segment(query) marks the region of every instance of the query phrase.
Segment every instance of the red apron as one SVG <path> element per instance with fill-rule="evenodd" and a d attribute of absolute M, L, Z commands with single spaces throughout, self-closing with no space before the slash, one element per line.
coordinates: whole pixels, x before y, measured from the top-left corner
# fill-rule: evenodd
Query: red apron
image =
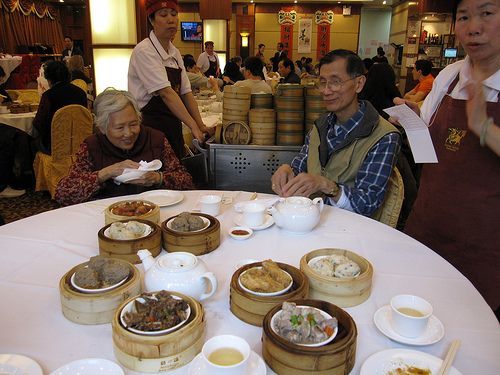
<path fill-rule="evenodd" d="M 470 280 L 494 310 L 500 306 L 500 261 L 500 229 L 498 220 L 500 211 L 500 169 L 499 158 L 487 147 L 480 146 L 478 137 L 467 128 L 466 101 L 451 98 L 450 94 L 458 81 L 458 75 L 451 84 L 436 113 L 430 132 L 437 155 L 439 164 L 426 164 L 423 169 L 417 198 L 405 228 L 406 233 L 428 246 L 452 264 Z M 496 124 L 500 123 L 500 106 L 498 102 L 487 102 L 487 114 L 493 117 Z"/>
<path fill-rule="evenodd" d="M 166 137 L 179 160 L 184 156 L 184 141 L 182 131 L 182 122 L 177 118 L 163 101 L 160 95 L 155 95 L 150 100 L 141 110 L 142 114 L 143 124 L 161 131 Z M 172 89 L 180 96 L 181 78 L 182 68 L 177 68 L 165 67 Z M 160 54 L 157 49 L 158 54 Z"/>

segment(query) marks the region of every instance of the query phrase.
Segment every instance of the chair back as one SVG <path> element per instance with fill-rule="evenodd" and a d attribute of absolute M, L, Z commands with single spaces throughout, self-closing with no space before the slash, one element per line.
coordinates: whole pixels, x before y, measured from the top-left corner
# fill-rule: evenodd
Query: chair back
<path fill-rule="evenodd" d="M 388 182 L 387 188 L 384 200 L 382 204 L 379 208 L 372 216 L 372 218 L 390 226 L 396 228 L 398 221 L 404 197 L 404 186 L 402 177 L 398 169 L 395 166 L 394 168 Z"/>
<path fill-rule="evenodd" d="M 36 88 L 32 89 L 18 90 L 19 95 L 18 95 L 17 99 L 12 99 L 15 100 L 25 103 L 39 103 L 40 101 L 40 97 Z"/>
<path fill-rule="evenodd" d="M 71 159 L 75 155 L 84 139 L 92 134 L 93 127 L 92 124 L 92 117 L 90 111 L 86 108 L 80 105 L 73 104 L 64 107 L 60 109 L 54 114 L 51 127 L 51 131 L 52 157 L 53 161 L 61 160 L 70 157 Z"/>
<path fill-rule="evenodd" d="M 84 80 L 80 79 L 76 79 L 72 81 L 71 80 L 71 85 L 72 84 L 80 88 L 86 93 L 88 92 L 88 85 Z"/>

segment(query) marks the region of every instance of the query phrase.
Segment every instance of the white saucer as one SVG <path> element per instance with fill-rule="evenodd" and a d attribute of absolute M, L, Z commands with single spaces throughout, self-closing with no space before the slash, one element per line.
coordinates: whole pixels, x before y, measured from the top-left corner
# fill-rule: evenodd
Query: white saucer
<path fill-rule="evenodd" d="M 239 214 L 235 216 L 234 221 L 238 226 L 247 226 L 249 227 L 253 230 L 261 230 L 266 229 L 274 224 L 274 220 L 272 216 L 269 214 L 265 214 L 265 218 L 264 223 L 259 226 L 250 226 L 246 225 L 246 224 L 243 219 L 243 214 Z"/>
<path fill-rule="evenodd" d="M 0 354 L 0 374 L 15 374 L 38 375 L 42 375 L 43 371 L 37 362 L 30 358 L 22 355 L 12 354 Z"/>
<path fill-rule="evenodd" d="M 398 342 L 409 345 L 420 346 L 431 345 L 441 340 L 444 335 L 444 327 L 440 320 L 436 316 L 432 315 L 430 318 L 426 329 L 421 336 L 414 338 L 410 338 L 402 336 L 395 332 L 391 326 L 390 322 L 391 318 L 391 309 L 390 305 L 386 305 L 377 310 L 374 316 L 374 322 L 379 331 L 392 340 Z"/>
<path fill-rule="evenodd" d="M 266 375 L 267 371 L 266 365 L 264 361 L 258 354 L 253 351 L 251 351 L 248 361 L 249 361 L 247 369 L 243 375 Z M 209 374 L 209 372 L 206 364 L 203 360 L 200 352 L 191 362 L 188 369 L 188 375 L 204 375 Z"/>
<path fill-rule="evenodd" d="M 50 375 L 71 375 L 75 374 L 82 375 L 96 375 L 100 374 L 111 375 L 123 375 L 124 373 L 121 367 L 114 362 L 106 359 L 94 358 L 83 359 L 74 361 L 62 366 L 51 373 Z"/>

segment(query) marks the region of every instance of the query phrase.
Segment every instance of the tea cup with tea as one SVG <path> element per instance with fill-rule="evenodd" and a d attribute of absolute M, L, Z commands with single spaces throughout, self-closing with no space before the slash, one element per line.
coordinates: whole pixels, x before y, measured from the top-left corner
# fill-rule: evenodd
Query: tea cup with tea
<path fill-rule="evenodd" d="M 432 305 L 427 301 L 420 297 L 412 295 L 397 295 L 392 298 L 390 302 L 391 310 L 391 325 L 395 332 L 402 336 L 412 338 L 417 337 L 424 333 L 433 311 Z"/>
<path fill-rule="evenodd" d="M 251 352 L 249 344 L 243 339 L 237 336 L 231 335 L 221 335 L 210 338 L 202 347 L 201 356 L 206 366 L 207 373 L 214 374 L 234 375 L 239 374 L 244 374 L 248 365 L 249 359 Z"/>
<path fill-rule="evenodd" d="M 245 224 L 251 228 L 258 227 L 264 223 L 265 219 L 266 208 L 263 204 L 259 203 L 249 203 L 243 206 L 243 220 Z"/>

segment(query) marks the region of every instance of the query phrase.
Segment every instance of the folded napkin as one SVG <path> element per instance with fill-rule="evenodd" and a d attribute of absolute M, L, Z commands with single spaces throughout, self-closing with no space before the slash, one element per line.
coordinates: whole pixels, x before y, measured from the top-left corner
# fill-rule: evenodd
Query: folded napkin
<path fill-rule="evenodd" d="M 118 185 L 132 180 L 140 178 L 146 173 L 150 171 L 154 171 L 159 170 L 162 166 L 162 162 L 157 159 L 150 162 L 142 161 L 139 162 L 139 168 L 137 169 L 129 168 L 125 168 L 122 173 L 122 174 L 114 178 L 114 182 Z"/>
<path fill-rule="evenodd" d="M 206 126 L 210 128 L 214 127 L 220 122 L 220 118 L 219 114 L 212 114 L 202 118 L 202 120 L 205 125 Z"/>

